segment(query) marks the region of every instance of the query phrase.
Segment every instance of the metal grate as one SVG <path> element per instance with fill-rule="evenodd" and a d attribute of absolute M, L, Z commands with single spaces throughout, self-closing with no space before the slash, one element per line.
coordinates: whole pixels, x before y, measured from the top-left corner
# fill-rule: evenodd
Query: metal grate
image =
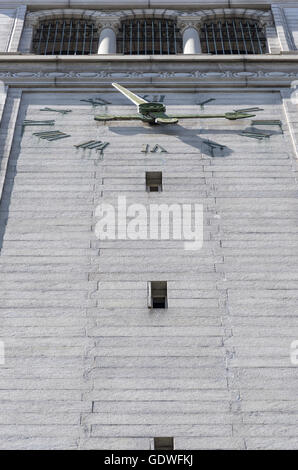
<path fill-rule="evenodd" d="M 36 54 L 53 55 L 85 55 L 97 53 L 99 37 L 98 30 L 92 21 L 69 19 L 60 20 L 42 21 L 34 32 L 33 43 L 33 50 Z"/>
<path fill-rule="evenodd" d="M 202 49 L 202 53 L 219 54 L 265 54 L 267 51 L 267 42 L 264 30 L 259 24 L 259 23 L 253 20 L 234 18 L 215 22 L 210 21 L 203 24 L 201 28 L 200 37 Z"/>
<path fill-rule="evenodd" d="M 126 20 L 122 22 L 120 31 L 117 40 L 117 52 L 119 53 L 131 55 L 136 55 L 173 54 L 182 53 L 182 38 L 174 20 L 154 19 L 147 18 L 145 19 L 138 19 Z"/>

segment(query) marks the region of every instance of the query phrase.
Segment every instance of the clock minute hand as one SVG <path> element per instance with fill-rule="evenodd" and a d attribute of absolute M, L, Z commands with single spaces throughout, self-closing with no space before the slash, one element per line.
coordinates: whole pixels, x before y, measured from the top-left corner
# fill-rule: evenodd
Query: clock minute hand
<path fill-rule="evenodd" d="M 191 114 L 187 115 L 183 114 L 168 115 L 169 118 L 186 119 L 192 119 L 196 118 L 201 119 L 208 119 L 221 118 L 229 120 L 236 120 L 250 118 L 255 117 L 255 115 L 241 112 L 227 112 L 229 113 L 219 114 Z"/>

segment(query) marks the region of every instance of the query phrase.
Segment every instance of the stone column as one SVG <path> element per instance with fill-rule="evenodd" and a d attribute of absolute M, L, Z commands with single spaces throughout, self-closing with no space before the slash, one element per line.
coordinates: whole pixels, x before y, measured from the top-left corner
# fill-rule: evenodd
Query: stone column
<path fill-rule="evenodd" d="M 98 54 L 115 54 L 116 52 L 116 34 L 115 29 L 109 26 L 110 27 L 104 27 L 101 31 L 100 35 L 99 42 Z"/>
<path fill-rule="evenodd" d="M 184 28 L 183 33 L 183 53 L 186 54 L 200 54 L 201 52 L 201 47 L 199 35 L 197 29 L 192 25 L 188 25 Z"/>

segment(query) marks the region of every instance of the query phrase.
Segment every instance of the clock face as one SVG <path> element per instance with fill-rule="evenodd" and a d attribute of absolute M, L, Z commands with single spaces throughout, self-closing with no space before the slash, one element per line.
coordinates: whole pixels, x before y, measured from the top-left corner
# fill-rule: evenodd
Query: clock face
<path fill-rule="evenodd" d="M 136 106 L 118 92 L 100 93 L 69 93 L 43 94 L 33 93 L 25 94 L 23 101 L 22 120 L 24 135 L 22 146 L 30 145 L 37 149 L 68 149 L 69 156 L 79 156 L 93 160 L 100 155 L 116 155 L 120 152 L 124 156 L 118 161 L 123 163 L 128 155 L 148 153 L 143 151 L 144 146 L 149 145 L 149 152 L 156 153 L 151 151 L 157 144 L 173 155 L 196 155 L 196 160 L 212 158 L 223 158 L 235 155 L 239 149 L 244 152 L 270 151 L 275 148 L 277 139 L 283 139 L 281 110 L 277 113 L 280 102 L 279 93 L 232 93 L 215 91 L 211 93 L 159 93 L 155 92 L 138 94 L 149 102 L 159 103 L 166 107 L 166 113 L 172 116 L 195 115 L 212 116 L 208 118 L 179 119 L 178 124 L 162 125 L 154 125 L 136 120 L 117 120 L 110 122 L 94 122 L 95 115 L 132 116 L 137 114 Z M 213 116 L 242 111 L 256 117 L 236 120 L 219 119 Z"/>
<path fill-rule="evenodd" d="M 237 110 L 253 113 L 256 117 L 238 120 L 211 118 L 179 119 L 179 123 L 171 125 L 152 125 L 138 120 L 103 122 L 94 121 L 97 114 L 117 115 L 131 115 L 136 113 L 136 106 L 115 90 L 105 93 L 78 93 L 66 92 L 24 93 L 19 118 L 20 148 L 15 148 L 14 160 L 17 170 L 16 181 L 22 181 L 24 196 L 19 202 L 21 206 L 26 204 L 38 211 L 46 209 L 56 214 L 56 207 L 65 209 L 58 219 L 71 236 L 77 231 L 89 229 L 95 225 L 94 215 L 98 202 L 103 199 L 110 201 L 123 194 L 135 202 L 148 200 L 146 189 L 146 172 L 162 172 L 162 198 L 173 202 L 194 201 L 213 207 L 215 197 L 235 197 L 255 195 L 262 191 L 270 196 L 280 189 L 279 180 L 267 186 L 267 179 L 272 173 L 270 166 L 276 157 L 291 148 L 289 136 L 283 130 L 281 125 L 283 118 L 280 93 L 203 91 L 199 93 L 160 92 L 151 90 L 141 95 L 145 100 L 163 104 L 170 115 L 208 114 L 213 115 L 233 112 Z M 44 216 L 45 230 L 56 222 Z M 149 197 L 161 198 L 161 192 L 157 191 Z M 15 191 L 18 198 L 18 185 Z"/>

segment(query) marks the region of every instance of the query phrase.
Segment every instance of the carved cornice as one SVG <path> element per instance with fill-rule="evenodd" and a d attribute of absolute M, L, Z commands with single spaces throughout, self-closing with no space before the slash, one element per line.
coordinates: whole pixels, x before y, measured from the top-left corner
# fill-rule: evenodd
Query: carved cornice
<path fill-rule="evenodd" d="M 109 82 L 115 79 L 139 79 L 143 81 L 147 79 L 150 80 L 155 78 L 162 79 L 171 79 L 175 80 L 188 79 L 192 79 L 209 82 L 222 82 L 222 80 L 232 82 L 241 80 L 258 81 L 283 80 L 291 82 L 298 79 L 298 71 L 286 72 L 280 72 L 270 71 L 266 72 L 259 70 L 253 72 L 228 70 L 220 72 L 202 72 L 200 68 L 195 67 L 190 71 L 181 72 L 181 70 L 173 71 L 165 71 L 153 72 L 155 71 L 134 72 L 129 70 L 117 71 L 110 71 L 106 70 L 88 72 L 76 71 L 50 71 L 46 72 L 42 71 L 8 71 L 0 72 L 0 80 L 5 81 L 34 81 L 41 82 L 48 79 L 53 80 L 70 80 L 74 82 L 84 80 L 97 82 L 100 79 L 108 79 Z"/>
<path fill-rule="evenodd" d="M 193 12 L 178 12 L 180 13 L 177 19 L 178 26 L 183 33 L 188 27 L 193 27 L 199 30 L 201 26 L 201 24 L 208 20 L 216 20 L 234 17 L 252 19 L 258 21 L 261 26 L 273 26 L 274 22 L 273 17 L 270 11 L 266 11 L 250 9 L 230 8 L 231 9 L 223 8 L 217 9 L 201 10 Z"/>
<path fill-rule="evenodd" d="M 32 13 L 29 13 L 26 18 L 26 27 L 34 27 L 38 25 L 40 21 L 43 21 L 49 19 L 54 19 L 69 18 L 89 20 L 93 20 L 96 25 L 100 28 L 106 27 L 110 27 L 115 30 L 120 25 L 119 16 L 116 12 L 103 12 L 94 10 L 74 9 L 54 9 L 52 10 L 45 10 Z"/>

